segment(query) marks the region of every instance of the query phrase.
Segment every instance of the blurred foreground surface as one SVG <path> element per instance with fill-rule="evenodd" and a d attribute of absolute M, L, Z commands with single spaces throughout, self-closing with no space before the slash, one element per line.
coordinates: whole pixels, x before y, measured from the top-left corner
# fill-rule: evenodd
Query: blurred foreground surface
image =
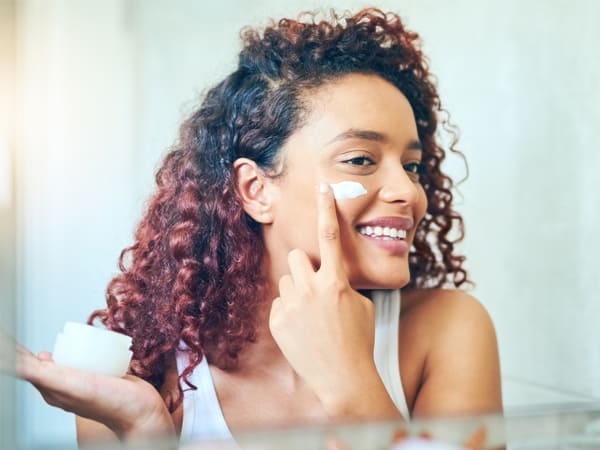
<path fill-rule="evenodd" d="M 536 409 L 512 411 L 503 416 L 495 415 L 464 418 L 425 420 L 414 420 L 407 424 L 392 422 L 368 423 L 313 427 L 303 427 L 273 430 L 248 431 L 236 433 L 237 446 L 222 442 L 176 442 L 155 440 L 126 445 L 97 445 L 85 447 L 90 450 L 97 449 L 115 450 L 122 449 L 135 449 L 162 450 L 179 448 L 183 450 L 206 450 L 210 449 L 293 450 L 329 449 L 350 450 L 381 450 L 394 448 L 393 437 L 399 433 L 412 438 L 424 434 L 432 437 L 431 446 L 419 440 L 419 445 L 401 447 L 421 450 L 442 448 L 439 444 L 460 447 L 469 440 L 475 432 L 485 430 L 485 449 L 500 448 L 527 450 L 531 449 L 582 450 L 600 449 L 600 403 L 583 403 Z M 68 450 L 74 447 L 64 446 L 18 448 L 14 450 Z"/>

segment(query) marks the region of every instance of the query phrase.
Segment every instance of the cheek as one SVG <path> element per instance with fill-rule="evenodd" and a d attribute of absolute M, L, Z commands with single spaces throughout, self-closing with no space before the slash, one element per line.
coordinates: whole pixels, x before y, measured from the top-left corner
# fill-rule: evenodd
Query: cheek
<path fill-rule="evenodd" d="M 348 199 L 344 200 L 336 200 L 336 206 L 338 222 L 342 233 L 348 229 L 353 229 L 355 223 L 360 215 L 365 209 L 366 202 L 359 199 Z M 365 195 L 362 199 L 366 199 Z"/>
<path fill-rule="evenodd" d="M 337 214 L 343 254 L 347 264 L 357 260 L 360 247 L 360 238 L 355 226 L 365 214 L 374 200 L 368 196 L 364 196 L 356 199 L 337 201 Z"/>
<path fill-rule="evenodd" d="M 292 247 L 300 248 L 306 252 L 313 261 L 318 257 L 317 208 L 316 197 L 317 189 L 311 185 L 305 184 L 303 189 L 297 189 L 282 199 L 285 205 L 284 218 L 287 224 L 285 232 L 293 234 L 294 240 Z M 287 199 L 294 199 L 293 201 Z"/>

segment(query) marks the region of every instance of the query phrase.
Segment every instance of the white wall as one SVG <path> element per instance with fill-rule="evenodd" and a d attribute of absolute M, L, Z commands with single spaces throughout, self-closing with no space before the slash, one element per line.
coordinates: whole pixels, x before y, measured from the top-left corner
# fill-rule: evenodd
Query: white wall
<path fill-rule="evenodd" d="M 15 334 L 15 304 L 12 300 L 15 296 L 15 280 L 16 274 L 14 262 L 16 256 L 15 241 L 14 185 L 13 168 L 15 137 L 16 44 L 16 6 L 14 0 L 2 0 L 0 4 L 0 333 Z M 0 449 L 14 447 L 16 423 L 14 411 L 16 400 L 15 390 L 16 380 L 0 373 Z M 6 355 L 6 348 L 0 342 L 0 355 Z"/>
<path fill-rule="evenodd" d="M 595 54 L 600 40 L 600 3 L 592 0 L 536 2 L 532 0 L 476 1 L 378 1 L 383 9 L 401 12 L 409 26 L 421 33 L 434 73 L 438 75 L 443 101 L 462 131 L 460 148 L 467 155 L 471 176 L 461 188 L 464 198 L 459 207 L 466 217 L 468 266 L 478 287 L 473 291 L 489 309 L 496 323 L 500 344 L 507 406 L 570 401 L 600 396 L 600 329 L 595 325 L 600 315 L 596 261 L 600 243 L 594 231 L 600 229 L 599 195 L 594 183 L 600 166 L 598 153 L 600 110 L 598 103 L 600 61 Z M 264 24 L 267 19 L 327 5 L 321 2 L 303 2 L 243 1 L 198 2 L 193 0 L 165 1 L 22 0 L 20 4 L 21 62 L 24 124 L 19 157 L 19 273 L 18 295 L 22 341 L 34 350 L 51 349 L 54 336 L 65 320 L 83 321 L 92 309 L 102 306 L 105 285 L 115 270 L 119 250 L 129 243 L 144 200 L 152 188 L 153 173 L 161 155 L 175 138 L 178 123 L 200 92 L 232 69 L 237 54 L 239 29 L 246 24 Z M 21 433 L 30 444 L 73 440 L 72 418 L 45 406 L 31 388 L 22 388 Z M 340 1 L 329 4 L 354 9 L 365 2 Z M 450 159 L 451 172 L 459 172 L 459 159 Z"/>
<path fill-rule="evenodd" d="M 140 207 L 135 192 L 134 130 L 134 56 L 123 4 L 120 0 L 96 1 L 19 1 L 20 35 L 19 62 L 23 119 L 19 127 L 21 145 L 18 149 L 18 311 L 21 328 L 20 340 L 34 350 L 52 349 L 54 337 L 66 320 L 85 321 L 91 310 L 102 305 L 105 285 L 116 270 L 116 259 L 121 248 L 129 242 Z M 22 427 L 19 434 L 27 444 L 73 441 L 74 425 L 72 416 L 44 405 L 39 395 L 31 388 L 25 386 L 21 392 L 22 403 L 19 418 Z"/>

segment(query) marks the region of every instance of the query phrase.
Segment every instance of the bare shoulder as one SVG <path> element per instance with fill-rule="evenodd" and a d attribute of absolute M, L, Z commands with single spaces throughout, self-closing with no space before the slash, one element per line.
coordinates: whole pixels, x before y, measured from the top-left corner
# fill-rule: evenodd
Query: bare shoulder
<path fill-rule="evenodd" d="M 401 330 L 400 340 L 419 343 L 421 365 L 419 388 L 414 400 L 414 414 L 478 413 L 501 410 L 500 368 L 496 336 L 492 320 L 484 306 L 474 297 L 463 291 L 439 289 L 427 289 L 403 293 L 402 299 Z"/>
<path fill-rule="evenodd" d="M 412 289 L 411 291 L 402 291 L 402 301 L 403 311 L 407 310 L 433 307 L 450 308 L 454 309 L 459 308 L 482 310 L 484 306 L 473 296 L 464 291 L 456 289 Z"/>
<path fill-rule="evenodd" d="M 407 322 L 424 321 L 428 323 L 427 327 L 432 329 L 436 334 L 443 334 L 459 330 L 466 331 L 466 327 L 475 331 L 479 330 L 483 332 L 493 330 L 492 321 L 487 311 L 480 301 L 471 295 L 463 291 L 450 289 L 417 289 L 402 294 L 402 318 L 407 317 Z"/>
<path fill-rule="evenodd" d="M 436 362 L 441 363 L 450 358 L 456 359 L 458 354 L 464 354 L 464 350 L 477 346 L 483 346 L 496 353 L 496 336 L 492 319 L 483 305 L 479 300 L 464 291 L 447 289 L 425 289 L 412 291 L 403 295 L 402 326 L 410 330 L 414 328 L 424 342 L 427 361 L 430 365 Z"/>

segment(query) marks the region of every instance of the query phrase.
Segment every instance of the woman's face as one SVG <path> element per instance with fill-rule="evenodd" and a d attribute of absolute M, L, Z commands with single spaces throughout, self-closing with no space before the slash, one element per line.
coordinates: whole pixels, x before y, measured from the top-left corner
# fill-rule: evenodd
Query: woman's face
<path fill-rule="evenodd" d="M 275 277 L 287 273 L 287 253 L 296 247 L 306 251 L 316 267 L 320 264 L 317 237 L 316 199 L 319 183 L 358 182 L 367 190 L 367 194 L 355 198 L 336 201 L 345 271 L 352 286 L 356 289 L 397 288 L 404 286 L 410 280 L 408 257 L 416 229 L 427 208 L 427 200 L 418 175 L 422 154 L 413 111 L 406 97 L 392 84 L 374 75 L 352 74 L 324 85 L 308 95 L 309 112 L 304 126 L 292 134 L 282 149 L 285 169 L 282 176 L 271 180 L 273 222 L 264 227 L 265 242 Z M 383 237 L 380 232 L 392 235 Z"/>

